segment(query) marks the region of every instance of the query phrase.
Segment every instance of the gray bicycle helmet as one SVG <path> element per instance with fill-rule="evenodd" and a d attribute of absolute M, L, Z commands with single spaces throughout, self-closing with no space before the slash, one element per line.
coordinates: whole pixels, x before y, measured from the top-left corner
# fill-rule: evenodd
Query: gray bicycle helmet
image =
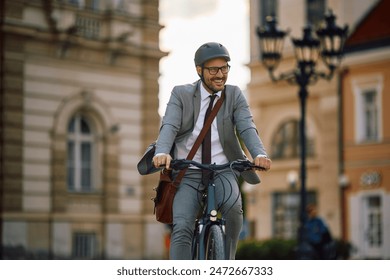
<path fill-rule="evenodd" d="M 214 58 L 218 58 L 221 57 L 226 59 L 226 61 L 230 61 L 230 57 L 229 53 L 225 47 L 222 44 L 214 42 L 208 42 L 210 43 L 206 43 L 199 47 L 195 54 L 195 59 L 194 57 L 195 65 L 197 66 L 201 66 L 207 61 Z"/>

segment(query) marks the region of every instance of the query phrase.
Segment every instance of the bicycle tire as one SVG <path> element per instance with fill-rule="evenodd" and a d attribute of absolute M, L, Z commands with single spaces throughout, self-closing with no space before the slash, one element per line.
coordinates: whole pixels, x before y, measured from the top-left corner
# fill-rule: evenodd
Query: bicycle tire
<path fill-rule="evenodd" d="M 222 230 L 220 226 L 218 225 L 211 225 L 211 226 L 208 232 L 206 242 L 205 241 L 206 247 L 206 260 L 224 260 L 225 258 L 225 248 L 224 235 Z"/>
<path fill-rule="evenodd" d="M 199 256 L 199 236 L 196 229 L 194 233 L 194 235 L 192 241 L 191 250 L 192 256 L 192 260 L 197 260 Z"/>

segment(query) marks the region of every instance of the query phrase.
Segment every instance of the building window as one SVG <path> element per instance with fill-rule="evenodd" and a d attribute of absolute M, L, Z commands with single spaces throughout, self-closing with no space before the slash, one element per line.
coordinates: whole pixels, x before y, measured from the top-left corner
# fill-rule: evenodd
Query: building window
<path fill-rule="evenodd" d="M 96 11 L 99 10 L 99 0 L 86 0 L 85 3 L 85 8 Z"/>
<path fill-rule="evenodd" d="M 94 233 L 75 233 L 73 236 L 73 250 L 72 255 L 74 259 L 93 259 L 97 257 L 97 243 L 96 234 Z"/>
<path fill-rule="evenodd" d="M 265 26 L 266 22 L 266 17 L 269 16 L 273 16 L 277 17 L 277 13 L 278 1 L 276 0 L 261 0 L 260 3 L 260 11 L 261 25 L 264 26 Z"/>
<path fill-rule="evenodd" d="M 100 33 L 101 23 L 100 19 L 95 18 L 82 15 L 78 15 L 76 18 L 76 24 L 78 36 L 79 35 L 89 39 L 98 39 Z"/>
<path fill-rule="evenodd" d="M 381 201 L 381 196 L 369 196 L 367 199 L 367 207 L 368 211 L 367 216 L 368 221 L 367 232 L 367 240 L 370 247 L 381 247 L 383 242 L 382 217 L 381 208 L 382 210 Z"/>
<path fill-rule="evenodd" d="M 273 226 L 273 238 L 290 239 L 295 239 L 297 236 L 298 227 L 299 227 L 300 196 L 299 192 L 275 192 L 272 197 L 273 207 L 272 216 Z M 316 192 L 307 192 L 307 204 L 316 204 Z"/>
<path fill-rule="evenodd" d="M 79 0 L 68 0 L 68 3 L 75 6 L 79 6 L 80 4 Z"/>
<path fill-rule="evenodd" d="M 364 124 L 364 136 L 366 140 L 377 140 L 378 138 L 378 119 L 377 98 L 377 94 L 375 90 L 367 90 L 369 91 L 365 91 L 362 93 L 363 101 L 363 111 L 365 123 Z"/>
<path fill-rule="evenodd" d="M 116 10 L 121 11 L 125 11 L 127 7 L 127 1 L 123 0 L 116 0 L 115 2 L 114 0 L 114 5 L 116 9 Z"/>
<path fill-rule="evenodd" d="M 84 8 L 92 10 L 99 10 L 99 8 L 100 0 L 67 0 L 68 3 L 74 6 L 76 6 L 80 8 Z M 60 2 L 64 2 L 64 0 L 57 0 Z"/>
<path fill-rule="evenodd" d="M 276 132 L 273 137 L 271 151 L 273 159 L 288 159 L 295 158 L 299 157 L 300 153 L 300 145 L 299 126 L 299 122 L 296 120 L 290 120 L 283 123 Z M 315 143 L 313 133 L 308 126 L 306 130 L 306 157 L 314 156 L 315 147 Z"/>
<path fill-rule="evenodd" d="M 381 110 L 382 98 L 382 82 L 378 77 L 375 81 L 373 80 L 367 84 L 365 81 L 355 81 L 355 86 L 354 90 L 355 96 L 355 135 L 357 143 L 373 142 L 377 142 L 381 141 L 382 135 L 382 114 Z"/>
<path fill-rule="evenodd" d="M 307 10 L 307 23 L 313 25 L 311 26 L 317 27 L 321 22 L 324 18 L 325 10 L 326 6 L 325 4 L 325 0 L 306 0 Z"/>
<path fill-rule="evenodd" d="M 83 116 L 77 115 L 69 121 L 68 132 L 67 157 L 67 185 L 69 191 L 84 192 L 89 192 L 94 191 L 93 177 L 94 147 L 94 137 L 89 123 Z"/>

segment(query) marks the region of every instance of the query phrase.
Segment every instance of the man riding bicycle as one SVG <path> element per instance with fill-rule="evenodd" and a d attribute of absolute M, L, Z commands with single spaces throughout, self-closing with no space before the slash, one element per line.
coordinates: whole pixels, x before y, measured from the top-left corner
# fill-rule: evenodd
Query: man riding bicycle
<path fill-rule="evenodd" d="M 240 159 L 246 159 L 236 134 L 239 135 L 249 152 L 255 165 L 269 170 L 271 166 L 271 161 L 268 157 L 255 125 L 247 102 L 242 92 L 237 86 L 225 85 L 230 67 L 230 56 L 226 48 L 219 43 L 211 42 L 199 47 L 195 54 L 195 66 L 200 79 L 194 83 L 174 87 L 164 115 L 157 143 L 153 164 L 157 167 L 163 165 L 169 169 L 172 158 L 170 153 L 173 149 L 173 157 L 179 159 L 186 158 L 203 126 L 206 113 L 210 103 L 215 104 L 224 90 L 225 98 L 222 105 L 210 127 L 211 135 L 211 146 L 208 152 L 211 156 L 210 163 L 222 164 Z M 173 219 L 170 252 L 170 259 L 191 259 L 191 246 L 194 229 L 194 222 L 201 208 L 201 200 L 202 192 L 207 184 L 207 179 L 202 171 L 196 168 L 188 168 L 179 186 L 174 199 L 173 208 Z M 226 250 L 230 259 L 234 259 L 239 235 L 242 227 L 243 217 L 242 203 L 237 180 L 239 174 L 235 174 L 229 169 L 225 169 L 215 180 L 217 203 L 222 206 L 220 210 L 226 221 Z M 255 171 L 248 171 L 241 174 L 245 181 L 252 184 L 261 183 Z M 194 161 L 205 162 L 205 152 L 200 147 L 194 157 Z"/>

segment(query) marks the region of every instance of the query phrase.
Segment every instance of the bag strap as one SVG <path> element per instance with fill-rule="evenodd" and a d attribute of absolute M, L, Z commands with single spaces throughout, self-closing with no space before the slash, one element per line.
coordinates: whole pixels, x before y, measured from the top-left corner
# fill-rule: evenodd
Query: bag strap
<path fill-rule="evenodd" d="M 210 114 L 203 127 L 195 142 L 186 159 L 188 160 L 192 160 L 200 146 L 205 136 L 218 112 L 225 98 L 225 87 L 222 92 L 220 97 L 210 113 Z M 184 176 L 187 169 L 182 169 L 176 177 L 174 183 L 175 186 L 178 186 Z"/>

